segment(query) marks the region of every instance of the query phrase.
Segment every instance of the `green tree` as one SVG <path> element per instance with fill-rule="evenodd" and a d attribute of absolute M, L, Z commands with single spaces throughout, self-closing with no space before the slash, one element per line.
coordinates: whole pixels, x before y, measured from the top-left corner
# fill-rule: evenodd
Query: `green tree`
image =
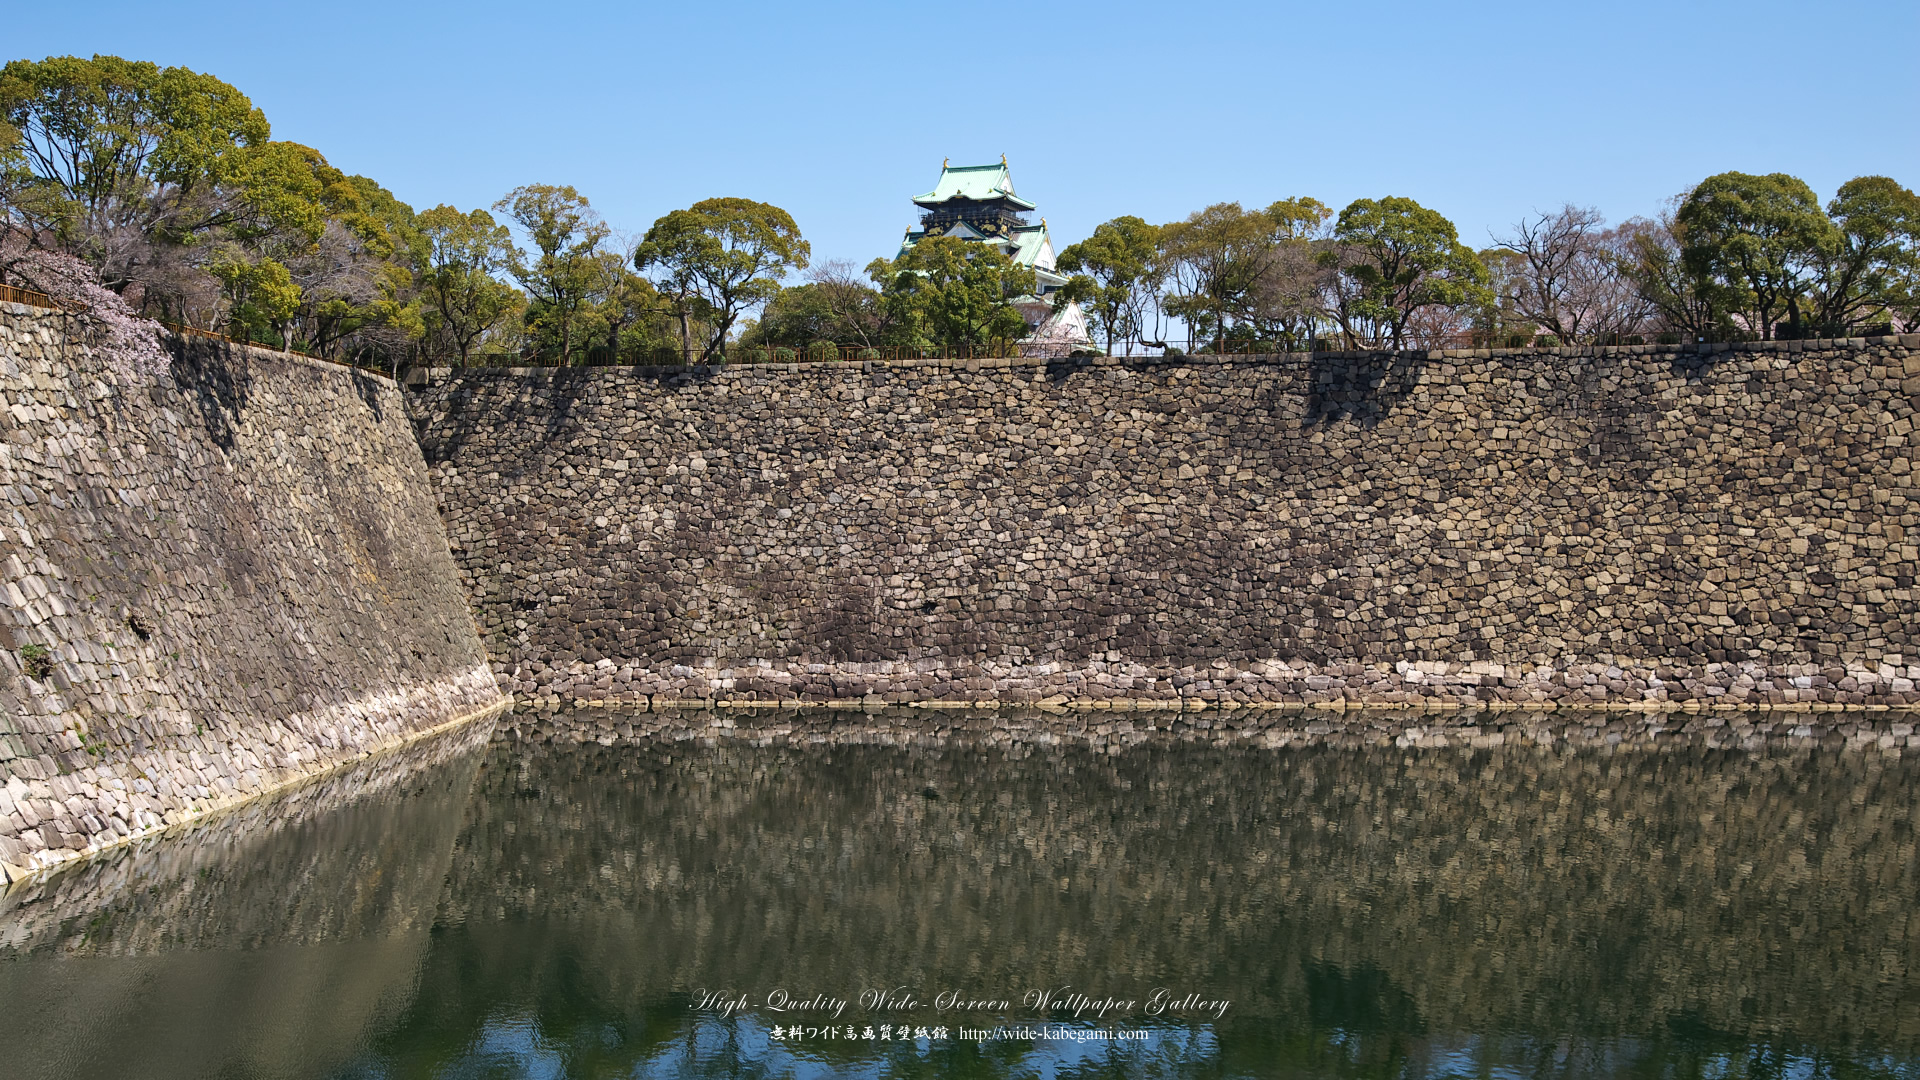
<path fill-rule="evenodd" d="M 1026 320 L 1010 301 L 1014 297 L 1033 293 L 1036 287 L 1033 269 L 1018 265 L 994 247 L 948 236 L 934 236 L 920 240 L 893 261 L 875 260 L 868 268 L 868 275 L 882 288 L 883 304 L 909 344 L 920 348 L 973 346 L 1009 342 L 1026 334 Z"/>
<path fill-rule="evenodd" d="M 1538 329 L 1554 330 L 1528 314 L 1519 300 L 1525 296 L 1530 267 L 1523 253 L 1504 246 L 1497 246 L 1479 251 L 1478 256 L 1488 274 L 1488 286 L 1477 302 L 1467 309 L 1473 340 L 1486 346 L 1495 348 L 1516 347 L 1529 343 Z M 1570 343 L 1574 338 L 1555 336 L 1560 344 Z"/>
<path fill-rule="evenodd" d="M 100 56 L 15 62 L 0 70 L 0 207 L 17 249 L 42 244 L 83 258 L 130 303 L 154 315 L 201 326 L 227 324 L 235 333 L 335 356 L 347 347 L 401 349 L 420 329 L 409 266 L 396 256 L 405 242 L 413 211 L 367 178 L 346 176 L 313 148 L 271 140 L 265 117 L 234 87 L 196 72 Z"/>
<path fill-rule="evenodd" d="M 1800 179 L 1781 173 L 1759 176 L 1730 171 L 1707 178 L 1686 197 L 1674 217 L 1682 263 L 1687 272 L 1716 286 L 1750 333 L 1766 340 L 1782 330 L 1793 337 L 1805 335 L 1805 297 L 1823 265 L 1837 255 L 1843 243 L 1841 234 L 1822 209 L 1812 190 Z"/>
<path fill-rule="evenodd" d="M 797 348 L 825 344 L 862 349 L 898 343 L 883 294 L 858 276 L 852 264 L 842 259 L 809 266 L 804 284 L 784 289 L 764 307 L 761 319 L 741 336 L 741 345 Z"/>
<path fill-rule="evenodd" d="M 739 347 L 774 347 L 799 348 L 821 343 L 838 343 L 840 326 L 831 298 L 821 286 L 810 282 L 796 286 L 783 288 L 764 306 L 760 318 L 742 333 L 738 343 Z"/>
<path fill-rule="evenodd" d="M 1075 276 L 1056 295 L 1056 310 L 1066 302 L 1084 302 L 1111 355 L 1116 345 L 1147 339 L 1166 273 L 1160 257 L 1161 229 L 1136 216 L 1122 216 L 1097 226 L 1090 237 L 1061 251 L 1056 267 Z"/>
<path fill-rule="evenodd" d="M 713 198 L 665 215 L 652 225 L 632 258 L 637 270 L 656 269 L 658 291 L 672 298 L 680 321 L 685 357 L 692 362 L 690 318 L 699 313 L 710 326 L 699 357 L 702 363 L 724 354 L 727 338 L 741 313 L 774 297 L 787 271 L 806 268 L 811 250 L 791 216 L 779 207 L 742 198 Z"/>
<path fill-rule="evenodd" d="M 1920 197 L 1887 177 L 1867 176 L 1847 181 L 1826 209 L 1838 232 L 1838 240 L 1821 259 L 1813 288 L 1811 321 L 1814 334 L 1825 336 L 1847 336 L 1867 325 L 1890 321 L 1889 314 L 1902 314 L 1909 323 L 1913 318 L 1913 302 L 1920 287 Z"/>
<path fill-rule="evenodd" d="M 509 230 L 483 209 L 465 213 L 444 204 L 421 213 L 416 221 L 421 242 L 414 256 L 418 286 L 432 331 L 453 347 L 461 366 L 468 364 L 473 347 L 521 309 L 525 300 L 497 275 L 511 272 L 515 264 L 515 250 Z"/>
<path fill-rule="evenodd" d="M 576 328 L 598 282 L 598 256 L 609 231 L 584 197 L 571 186 L 534 184 L 517 187 L 493 207 L 510 215 L 531 238 L 538 254 L 531 262 L 516 248 L 510 272 L 534 299 L 526 315 L 531 329 L 557 347 L 561 364 L 571 365 L 578 343 Z"/>
<path fill-rule="evenodd" d="M 1187 321 L 1195 339 L 1223 340 L 1236 316 L 1245 314 L 1265 266 L 1265 257 L 1274 239 L 1273 221 L 1260 211 L 1247 211 L 1237 202 L 1213 204 L 1181 221 L 1160 227 L 1161 251 L 1172 291 L 1165 302 L 1168 312 Z"/>
<path fill-rule="evenodd" d="M 70 57 L 12 61 L 0 70 L 0 198 L 10 219 L 33 236 L 50 235 L 66 250 L 92 263 L 110 287 L 121 290 L 152 271 L 155 241 L 189 239 L 226 225 L 228 207 L 212 195 L 250 148 L 267 142 L 271 130 L 263 114 L 237 89 L 217 79 L 185 69 L 98 55 L 88 59 Z"/>
<path fill-rule="evenodd" d="M 369 178 L 348 176 L 328 163 L 318 151 L 295 143 L 271 142 L 250 149 L 238 160 L 223 190 L 232 210 L 221 248 L 285 266 L 300 298 L 292 315 L 271 325 L 281 342 L 326 356 L 339 356 L 350 338 L 375 351 L 394 355 L 425 331 L 404 250 L 414 232 L 414 212 Z M 230 322 L 249 310 L 231 290 L 241 279 L 218 274 L 231 297 Z"/>
<path fill-rule="evenodd" d="M 604 251 L 596 257 L 593 296 L 596 330 L 605 342 L 604 351 L 608 362 L 619 362 L 623 357 L 638 360 L 651 358 L 663 341 L 653 330 L 659 317 L 667 313 L 670 307 L 649 281 L 631 269 L 631 251 L 638 245 L 628 245 L 628 253 Z"/>
<path fill-rule="evenodd" d="M 287 324 L 299 309 L 301 292 L 284 263 L 268 257 L 250 258 L 239 249 L 231 247 L 209 263 L 208 270 L 222 285 L 229 298 L 228 333 L 245 340 L 285 344 Z"/>
<path fill-rule="evenodd" d="M 1342 211 L 1333 232 L 1333 245 L 1322 257 L 1336 272 L 1331 313 L 1351 347 L 1403 347 L 1410 323 L 1420 313 L 1433 309 L 1448 311 L 1487 303 L 1488 273 L 1474 253 L 1459 242 L 1456 227 L 1442 215 L 1404 197 L 1356 200 Z"/>

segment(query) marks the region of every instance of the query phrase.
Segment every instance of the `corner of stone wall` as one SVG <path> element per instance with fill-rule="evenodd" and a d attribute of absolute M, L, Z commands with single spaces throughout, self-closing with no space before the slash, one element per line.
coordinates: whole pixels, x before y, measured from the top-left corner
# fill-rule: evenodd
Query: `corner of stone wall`
<path fill-rule="evenodd" d="M 497 709 L 504 700 L 475 632 L 404 403 L 391 379 L 307 358 L 199 340 L 178 342 L 166 373 L 131 371 L 69 336 L 68 319 L 59 314 L 11 304 L 0 308 L 0 860 L 15 872 L 54 864 L 185 820 L 399 743 L 453 719 Z"/>

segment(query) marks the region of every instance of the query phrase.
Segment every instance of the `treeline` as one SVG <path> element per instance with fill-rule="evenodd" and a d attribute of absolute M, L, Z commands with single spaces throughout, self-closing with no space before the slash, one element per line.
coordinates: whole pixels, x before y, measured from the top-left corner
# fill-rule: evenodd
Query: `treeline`
<path fill-rule="evenodd" d="M 1139 349 L 1286 350 L 1704 341 L 1853 336 L 1920 325 L 1920 198 L 1885 176 L 1849 180 L 1824 207 L 1806 182 L 1783 174 L 1759 176 L 1730 172 L 1710 177 L 1680 196 L 1656 219 L 1636 218 L 1611 227 L 1596 210 L 1568 206 L 1523 220 L 1484 250 L 1469 249 L 1446 217 L 1402 196 L 1357 200 L 1337 214 L 1315 198 L 1289 198 L 1258 210 L 1223 202 L 1162 226 L 1132 215 L 1116 218 L 1061 252 L 1057 267 L 1073 276 L 1052 302 L 1083 304 L 1100 347 L 1119 353 Z M 741 343 L 797 350 L 818 344 L 934 347 L 987 344 L 1018 338 L 1023 326 L 1005 299 L 1032 288 L 1031 275 L 960 241 L 923 240 L 897 262 L 875 261 L 862 281 L 847 263 L 829 263 L 774 295 Z"/>
<path fill-rule="evenodd" d="M 97 55 L 8 63 L 0 74 L 0 281 L 245 340 L 397 368 L 406 363 L 674 364 L 714 361 L 740 342 L 766 344 L 769 326 L 811 343 L 833 333 L 845 344 L 930 348 L 1020 338 L 1027 325 L 1008 300 L 1033 291 L 1033 276 L 998 253 L 944 239 L 919 245 L 897 264 L 878 259 L 869 270 L 883 287 L 866 286 L 839 262 L 816 269 L 806 285 L 783 290 L 782 280 L 809 267 L 810 249 L 789 213 L 742 197 L 709 199 L 661 217 L 640 236 L 615 231 L 572 186 L 529 184 L 510 191 L 490 208 L 414 210 L 370 177 L 344 174 L 313 148 L 273 139 L 267 118 L 240 91 L 215 77 Z M 511 223 L 531 246 L 517 245 Z"/>
<path fill-rule="evenodd" d="M 791 217 L 778 208 L 744 199 L 711 199 L 665 215 L 640 237 L 616 233 L 572 187 L 536 184 L 515 188 L 490 209 L 411 208 L 369 177 L 344 174 L 314 148 L 272 139 L 268 119 L 239 90 L 209 75 L 105 56 L 10 62 L 0 79 L 0 281 L 91 303 L 104 299 L 154 319 L 334 358 L 386 364 L 538 360 L 562 363 L 676 363 L 712 359 L 723 351 L 741 316 L 774 295 L 788 272 L 807 266 L 808 249 Z M 517 224 L 532 246 L 518 247 L 507 222 Z"/>
<path fill-rule="evenodd" d="M 1461 243 L 1451 221 L 1408 198 L 1359 199 L 1337 214 L 1313 198 L 1286 199 L 1255 211 L 1224 202 L 1165 226 L 1126 216 L 1100 225 L 1088 239 L 1062 250 L 1059 267 L 1075 275 L 1065 297 L 1084 303 L 1109 349 L 1166 345 L 1167 327 L 1177 318 L 1196 342 L 1287 349 L 1599 343 L 1833 337 L 1912 327 L 1920 316 L 1920 197 L 1883 176 L 1850 180 L 1824 208 L 1806 183 L 1783 173 L 1760 176 L 1729 172 L 1710 177 L 1678 198 L 1658 219 L 1637 218 L 1610 227 L 1597 211 L 1570 206 L 1516 223 L 1509 234 L 1477 253 Z"/>
<path fill-rule="evenodd" d="M 830 343 L 844 349 L 936 349 L 1012 343 L 1027 333 L 1035 275 L 991 248 L 946 237 L 926 238 L 894 260 L 810 266 L 810 247 L 784 209 L 742 198 L 708 199 L 662 217 L 640 236 L 614 231 L 573 187 L 535 184 L 515 188 L 489 209 L 411 208 L 370 178 L 342 173 L 316 149 L 273 139 L 266 117 L 235 87 L 189 70 L 99 56 L 11 62 L 0 70 L 0 281 L 63 295 L 89 294 L 158 320 L 363 363 L 693 363 L 720 359 L 733 347 L 763 356 Z M 1720 173 L 1680 196 L 1658 217 L 1608 225 L 1596 211 L 1570 206 L 1521 221 L 1484 251 L 1468 248 L 1446 217 L 1407 198 L 1358 199 L 1340 212 L 1304 196 L 1253 209 L 1222 202 L 1167 225 L 1120 216 L 1059 254 L 1071 283 L 1048 299 L 1083 305 L 1100 346 L 1112 351 L 1185 348 L 1290 350 L 1847 336 L 1920 324 L 1920 198 L 1885 176 L 1849 180 L 1826 205 L 1794 176 Z"/>

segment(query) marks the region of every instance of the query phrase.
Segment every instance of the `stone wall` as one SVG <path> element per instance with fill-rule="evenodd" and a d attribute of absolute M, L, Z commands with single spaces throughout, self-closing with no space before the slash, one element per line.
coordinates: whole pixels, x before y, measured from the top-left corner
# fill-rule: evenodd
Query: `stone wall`
<path fill-rule="evenodd" d="M 209 342 L 175 344 L 170 371 L 144 374 L 89 347 L 84 323 L 52 311 L 0 304 L 0 874 L 10 877 L 183 820 L 395 744 L 502 701 L 453 573 L 426 473 L 397 390 L 389 380 L 314 360 Z"/>
<path fill-rule="evenodd" d="M 458 564 L 498 670 L 521 693 L 555 700 L 1110 701 L 1183 707 L 1273 702 L 1807 705 L 1916 702 L 1914 397 L 1920 390 L 1920 336 L 1744 345 L 1127 360 L 853 363 L 696 369 L 437 371 L 410 399 Z"/>

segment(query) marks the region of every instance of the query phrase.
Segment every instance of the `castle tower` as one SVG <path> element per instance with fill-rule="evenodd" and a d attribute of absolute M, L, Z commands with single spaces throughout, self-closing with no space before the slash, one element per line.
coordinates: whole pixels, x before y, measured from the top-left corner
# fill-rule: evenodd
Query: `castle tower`
<path fill-rule="evenodd" d="M 1018 265 L 1034 270 L 1036 293 L 1014 298 L 1013 302 L 1027 320 L 1029 332 L 1022 344 L 1065 352 L 1092 346 L 1083 311 L 1071 303 L 1055 314 L 1051 295 L 1067 283 L 1068 278 L 1055 270 L 1056 258 L 1045 219 L 1031 225 L 1025 215 L 1037 207 L 1016 195 L 1005 156 L 999 164 L 955 167 L 945 162 L 936 188 L 912 200 L 922 211 L 920 229 L 906 231 L 900 254 L 927 236 L 948 236 L 991 245 Z"/>

